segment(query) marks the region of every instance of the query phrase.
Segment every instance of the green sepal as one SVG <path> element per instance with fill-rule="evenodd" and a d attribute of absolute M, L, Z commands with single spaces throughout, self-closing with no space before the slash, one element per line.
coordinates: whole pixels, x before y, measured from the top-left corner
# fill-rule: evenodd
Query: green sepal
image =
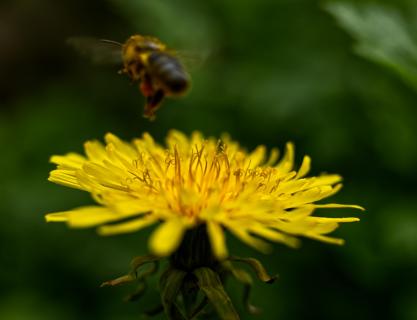
<path fill-rule="evenodd" d="M 251 275 L 244 270 L 243 269 L 235 268 L 230 261 L 225 261 L 222 263 L 222 267 L 229 273 L 239 281 L 245 284 L 252 285 L 253 281 Z"/>
<path fill-rule="evenodd" d="M 154 256 L 149 255 L 136 257 L 131 261 L 131 271 L 127 274 L 119 277 L 115 279 L 103 282 L 100 287 L 113 286 L 123 285 L 124 284 L 133 282 L 136 280 L 142 280 L 146 277 L 156 272 L 158 268 L 158 258 Z M 149 263 L 154 263 L 151 267 L 138 277 L 137 273 L 137 269 L 143 265 Z"/>
<path fill-rule="evenodd" d="M 222 267 L 236 279 L 244 285 L 243 303 L 247 311 L 251 314 L 256 315 L 261 313 L 262 310 L 250 303 L 250 294 L 253 283 L 252 277 L 249 273 L 242 269 L 235 268 L 230 261 L 226 261 L 222 263 Z"/>
<path fill-rule="evenodd" d="M 130 274 L 137 276 L 137 270 L 142 266 L 145 264 L 149 263 L 154 262 L 156 263 L 160 258 L 157 257 L 153 255 L 147 255 L 143 256 L 138 256 L 132 259 L 131 264 L 130 262 L 131 269 L 129 273 Z"/>
<path fill-rule="evenodd" d="M 251 267 L 254 271 L 259 280 L 269 284 L 274 282 L 278 277 L 277 275 L 271 276 L 268 274 L 266 270 L 261 263 L 261 262 L 256 259 L 252 258 L 251 258 L 229 257 L 231 258 L 228 260 L 234 261 L 241 262 L 245 263 Z"/>
<path fill-rule="evenodd" d="M 192 312 L 191 311 L 190 320 L 192 320 L 197 319 L 197 318 L 203 311 L 208 304 L 209 300 L 208 300 L 207 296 L 205 296 L 202 301 L 198 304 Z"/>
<path fill-rule="evenodd" d="M 193 313 L 198 297 L 198 293 L 199 289 L 196 283 L 195 278 L 194 276 L 189 276 L 189 275 L 184 279 L 181 291 L 185 313 L 187 316 L 187 318 L 190 318 L 192 313 Z"/>
<path fill-rule="evenodd" d="M 132 274 L 127 274 L 112 280 L 106 281 L 101 284 L 100 287 L 112 286 L 116 286 L 132 282 L 136 280 L 136 277 L 131 275 Z"/>
<path fill-rule="evenodd" d="M 161 275 L 159 285 L 160 285 L 162 304 L 164 308 L 166 315 L 169 320 L 183 320 L 187 319 L 182 315 L 176 304 L 176 301 L 181 289 L 185 277 L 187 273 L 183 271 L 177 269 L 169 268 Z"/>
<path fill-rule="evenodd" d="M 197 283 L 199 287 L 204 293 L 216 311 L 221 320 L 238 320 L 240 319 L 232 303 L 230 298 L 227 294 L 224 289 L 221 281 L 219 275 L 210 268 L 203 267 L 195 270 L 193 272 L 197 279 Z"/>

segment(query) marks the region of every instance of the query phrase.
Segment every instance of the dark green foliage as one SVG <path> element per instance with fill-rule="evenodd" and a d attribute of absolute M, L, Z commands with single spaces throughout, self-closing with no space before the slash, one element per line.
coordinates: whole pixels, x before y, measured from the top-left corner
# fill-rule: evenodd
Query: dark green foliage
<path fill-rule="evenodd" d="M 1 148 L 0 221 L 0 319 L 134 319 L 159 303 L 158 275 L 149 278 L 146 294 L 136 303 L 124 303 L 121 298 L 131 292 L 132 288 L 99 289 L 100 283 L 122 273 L 132 257 L 146 254 L 149 231 L 115 237 L 100 237 L 92 230 L 69 230 L 64 225 L 44 223 L 43 214 L 94 203 L 87 194 L 47 182 L 49 155 L 81 150 L 85 139 L 100 139 L 108 130 L 128 140 L 149 130 L 161 143 L 168 129 L 174 128 L 187 132 L 198 129 L 211 136 L 227 131 L 249 149 L 261 143 L 282 148 L 289 139 L 296 143 L 298 161 L 305 154 L 311 155 L 314 175 L 323 171 L 339 173 L 345 177 L 345 188 L 329 201 L 361 204 L 367 209 L 367 213 L 320 211 L 321 215 L 360 215 L 362 222 L 342 226 L 335 234 L 346 239 L 344 248 L 304 240 L 302 249 L 295 250 L 274 244 L 275 252 L 267 257 L 257 254 L 228 235 L 228 246 L 232 254 L 257 257 L 272 274 L 280 273 L 280 281 L 270 286 L 254 281 L 250 301 L 264 311 L 257 319 L 333 319 L 344 320 L 417 319 L 417 209 L 416 186 L 417 177 L 416 30 L 416 0 L 354 1 L 265 0 L 252 1 L 240 0 L 193 1 L 189 0 L 89 1 L 16 0 L 1 2 L 0 9 L 0 143 Z M 174 48 L 194 51 L 207 58 L 200 67 L 191 71 L 194 86 L 186 99 L 166 101 L 153 124 L 142 118 L 144 100 L 127 79 L 117 74 L 118 67 L 95 66 L 68 48 L 65 39 L 74 36 L 89 36 L 120 41 L 137 32 L 156 35 Z M 244 311 L 240 302 L 242 285 L 233 280 L 225 286 L 242 319 L 256 319 Z"/>

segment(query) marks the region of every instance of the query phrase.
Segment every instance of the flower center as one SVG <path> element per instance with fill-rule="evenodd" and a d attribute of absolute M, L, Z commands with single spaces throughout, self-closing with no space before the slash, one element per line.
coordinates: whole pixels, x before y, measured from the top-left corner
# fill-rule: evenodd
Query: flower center
<path fill-rule="evenodd" d="M 251 159 L 247 159 L 241 151 L 228 151 L 225 145 L 220 142 L 216 144 L 203 143 L 186 149 L 175 146 L 161 154 L 153 154 L 149 151 L 141 155 L 133 164 L 134 169 L 130 174 L 134 176 L 128 184 L 129 193 L 141 197 L 145 194 L 150 201 L 156 201 L 164 208 L 181 216 L 189 218 L 192 223 L 198 222 L 199 215 L 205 211 L 212 213 L 223 207 L 225 203 L 234 201 L 248 191 L 259 192 L 267 188 L 273 188 L 274 170 L 270 168 L 252 168 Z"/>

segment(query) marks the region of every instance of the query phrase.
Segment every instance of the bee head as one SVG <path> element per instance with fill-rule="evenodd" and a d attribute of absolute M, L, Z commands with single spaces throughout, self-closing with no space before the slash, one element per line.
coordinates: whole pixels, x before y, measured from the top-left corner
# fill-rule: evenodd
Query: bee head
<path fill-rule="evenodd" d="M 140 54 L 155 51 L 162 51 L 166 50 L 166 45 L 164 44 L 157 38 L 149 36 L 133 35 L 126 42 L 123 47 L 123 51 L 124 61 L 129 61 L 136 60 L 139 53 Z"/>

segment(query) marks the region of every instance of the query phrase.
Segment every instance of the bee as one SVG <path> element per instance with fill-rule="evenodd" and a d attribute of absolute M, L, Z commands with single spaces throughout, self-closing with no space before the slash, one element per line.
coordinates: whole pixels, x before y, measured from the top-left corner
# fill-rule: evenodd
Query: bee
<path fill-rule="evenodd" d="M 144 109 L 144 117 L 154 121 L 155 113 L 161 105 L 165 97 L 179 97 L 184 95 L 188 90 L 190 86 L 190 77 L 185 69 L 176 53 L 168 47 L 156 37 L 139 35 L 132 35 L 125 43 L 121 43 L 110 40 L 96 40 L 88 38 L 73 38 L 69 39 L 69 43 L 82 53 L 89 55 L 96 62 L 102 63 L 113 62 L 118 62 L 124 64 L 119 73 L 127 75 L 133 83 L 137 83 L 140 91 L 146 99 L 146 103 Z"/>

